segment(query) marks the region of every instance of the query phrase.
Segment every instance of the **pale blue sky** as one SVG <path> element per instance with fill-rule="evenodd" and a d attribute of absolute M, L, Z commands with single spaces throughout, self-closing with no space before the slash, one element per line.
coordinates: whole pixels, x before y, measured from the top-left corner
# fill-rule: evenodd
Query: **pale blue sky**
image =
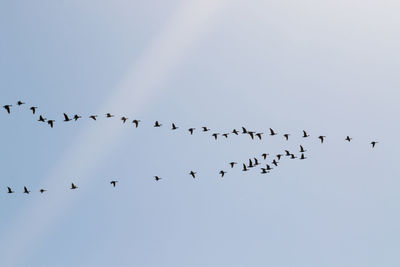
<path fill-rule="evenodd" d="M 4 266 L 267 266 L 398 266 L 400 262 L 399 172 L 397 166 L 399 97 L 399 4 L 393 1 L 230 1 L 226 0 L 152 1 L 40 1 L 0 1 L 0 104 L 15 104 L 9 116 L 3 109 L 0 113 L 1 126 L 0 257 Z M 281 166 L 268 175 L 262 177 L 257 170 L 244 174 L 238 169 L 230 170 L 227 163 L 233 160 L 241 162 L 265 152 L 276 154 L 286 149 L 297 151 L 300 143 L 308 150 L 307 161 L 282 160 Z M 198 132 L 189 137 L 186 128 L 206 126 L 221 133 L 243 126 L 265 132 L 272 126 L 279 134 L 292 133 L 290 141 L 286 142 L 281 135 L 254 142 L 244 136 L 215 141 L 208 135 Z M 57 120 L 54 129 L 39 123 L 26 106 L 16 107 L 18 99 L 39 107 L 38 113 Z M 119 119 L 107 120 L 103 118 L 105 112 L 143 120 L 143 126 L 135 130 L 131 124 L 123 125 Z M 62 123 L 62 112 L 81 114 L 86 117 L 77 123 Z M 327 135 L 326 145 L 319 145 L 317 135 Z M 312 135 L 307 141 L 300 137 L 304 128 Z M 87 120 L 90 114 L 102 115 L 98 122 Z M 169 131 L 171 121 L 181 127 L 178 132 Z M 158 120 L 166 126 L 155 130 L 151 125 Z M 195 181 L 187 174 L 192 169 L 199 173 Z M 218 174 L 221 169 L 229 170 L 223 181 Z M 22 194 L 24 185 L 33 191 L 29 196 Z M 112 179 L 120 181 L 114 190 L 108 182 Z M 373 151 L 369 144 L 373 139 L 380 142 Z M 355 138 L 350 144 L 343 141 L 347 134 Z M 72 181 L 80 187 L 75 191 L 68 190 Z M 17 192 L 12 195 L 6 194 L 7 185 Z M 41 186 L 49 190 L 43 196 L 38 193 Z M 158 184 L 153 179 L 154 174 L 163 177 Z"/>

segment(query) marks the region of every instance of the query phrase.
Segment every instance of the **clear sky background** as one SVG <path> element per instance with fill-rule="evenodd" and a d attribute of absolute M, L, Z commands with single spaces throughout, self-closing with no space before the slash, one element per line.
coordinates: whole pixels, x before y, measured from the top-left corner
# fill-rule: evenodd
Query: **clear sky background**
<path fill-rule="evenodd" d="M 0 250 L 1 266 L 257 266 L 400 266 L 399 170 L 397 166 L 398 140 L 400 37 L 399 3 L 392 1 L 296 1 L 292 0 L 266 1 L 191 0 L 185 1 L 0 1 L 0 105 L 13 104 L 12 115 L 0 111 L 0 156 Z M 258 169 L 243 174 L 239 168 L 229 169 L 228 161 L 243 162 L 264 152 L 274 155 L 288 149 L 297 153 L 299 143 L 308 150 L 306 161 L 283 159 L 279 167 L 267 175 L 260 175 Z M 264 132 L 273 127 L 281 135 L 254 141 L 243 135 L 215 141 L 211 136 L 197 131 L 190 137 L 186 128 L 203 126 L 222 133 L 242 126 Z M 38 113 L 56 121 L 54 130 L 36 121 L 39 117 L 30 113 L 28 105 L 38 105 Z M 119 119 L 122 115 L 143 120 L 143 125 L 136 130 L 131 123 L 123 125 Z M 82 121 L 63 123 L 62 112 L 84 115 Z M 181 127 L 176 133 L 170 130 L 171 121 Z M 197 171 L 199 177 L 194 180 L 187 174 L 191 170 Z M 116 114 L 118 118 L 105 120 L 105 112 Z M 318 135 L 327 135 L 326 144 L 320 145 Z M 223 180 L 217 175 L 221 169 L 229 171 Z M 101 115 L 96 123 L 87 118 L 92 114 Z M 301 138 L 303 128 L 309 131 L 311 138 Z M 113 179 L 120 181 L 114 190 L 108 182 Z M 151 127 L 156 119 L 164 126 L 157 129 Z M 27 106 L 15 107 L 18 99 L 27 102 Z M 373 140 L 380 141 L 373 151 L 369 143 Z M 292 134 L 288 143 L 282 136 L 283 132 Z M 344 141 L 347 134 L 355 138 L 350 144 Z M 32 191 L 30 195 L 22 194 L 24 185 Z M 69 189 L 72 181 L 80 188 L 74 191 Z M 7 186 L 12 187 L 17 193 L 7 194 Z M 153 180 L 154 174 L 163 177 L 158 183 Z M 41 195 L 38 191 L 41 187 L 49 191 Z"/>

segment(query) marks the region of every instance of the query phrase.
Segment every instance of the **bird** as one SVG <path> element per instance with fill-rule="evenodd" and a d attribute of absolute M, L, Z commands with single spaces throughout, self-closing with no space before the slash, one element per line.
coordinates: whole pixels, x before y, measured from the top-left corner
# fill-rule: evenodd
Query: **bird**
<path fill-rule="evenodd" d="M 205 132 L 210 131 L 210 129 L 206 127 L 202 127 L 202 131 Z"/>
<path fill-rule="evenodd" d="M 281 154 L 277 154 L 276 156 L 278 160 L 279 161 L 283 155 Z"/>
<path fill-rule="evenodd" d="M 82 117 L 76 114 L 75 114 L 73 118 L 76 122 L 78 119 L 82 118 Z"/>
<path fill-rule="evenodd" d="M 158 176 L 154 176 L 154 179 L 157 181 L 162 180 L 160 179 L 163 179 Z"/>
<path fill-rule="evenodd" d="M 243 168 L 242 171 L 248 171 L 248 170 L 245 164 L 243 164 Z"/>
<path fill-rule="evenodd" d="M 196 178 L 195 174 L 196 176 L 196 172 L 190 171 L 189 175 L 190 174 L 193 178 Z"/>
<path fill-rule="evenodd" d="M 265 161 L 266 159 L 269 154 L 268 153 L 264 153 L 260 156 L 262 156 Z"/>
<path fill-rule="evenodd" d="M 38 121 L 43 122 L 44 122 L 48 119 L 45 118 L 44 119 L 42 115 L 40 115 Z"/>
<path fill-rule="evenodd" d="M 237 164 L 237 162 L 236 162 L 231 162 L 229 163 L 232 169 L 233 168 L 235 167 L 233 166 Z"/>
<path fill-rule="evenodd" d="M 259 139 L 260 141 L 262 138 L 262 134 L 264 133 L 256 133 L 256 135 Z"/>
<path fill-rule="evenodd" d="M 274 159 L 272 163 L 273 164 L 276 166 L 278 166 L 278 162 Z"/>
<path fill-rule="evenodd" d="M 248 131 L 247 133 L 247 135 L 248 133 L 252 140 L 253 138 L 254 140 L 254 133 L 256 133 L 252 131 Z"/>
<path fill-rule="evenodd" d="M 245 134 L 247 133 L 247 129 L 244 127 L 242 127 L 242 133 Z"/>
<path fill-rule="evenodd" d="M 31 110 L 33 114 L 35 114 L 37 107 L 36 106 L 32 106 L 31 108 L 30 106 L 30 110 Z"/>
<path fill-rule="evenodd" d="M 270 135 L 272 136 L 277 135 L 277 132 L 276 134 L 272 128 L 270 128 Z"/>
<path fill-rule="evenodd" d="M 66 113 L 63 113 L 64 117 L 64 122 L 66 122 L 71 121 L 71 120 Z"/>
<path fill-rule="evenodd" d="M 265 174 L 269 173 L 266 168 L 261 168 L 262 171 L 261 174 Z"/>
<path fill-rule="evenodd" d="M 111 183 L 110 184 L 114 187 L 116 187 L 116 183 L 119 181 L 113 180 L 109 182 Z"/>
<path fill-rule="evenodd" d="M 379 142 L 375 141 L 372 141 L 371 144 L 373 149 L 375 146 L 375 145 Z"/>
<path fill-rule="evenodd" d="M 287 150 L 285 150 L 286 155 L 284 156 L 290 156 L 292 154 Z"/>
<path fill-rule="evenodd" d="M 26 104 L 25 103 L 21 101 L 18 101 L 17 104 L 19 106 Z"/>
<path fill-rule="evenodd" d="M 257 158 L 254 158 L 254 166 L 258 166 L 259 164 L 259 162 Z"/>
<path fill-rule="evenodd" d="M 290 134 L 285 134 L 282 136 L 284 136 L 287 141 L 288 141 Z"/>
<path fill-rule="evenodd" d="M 345 140 L 346 141 L 350 142 L 353 138 L 350 138 L 348 135 Z"/>
<path fill-rule="evenodd" d="M 111 118 L 115 116 L 109 113 L 106 113 L 106 118 Z"/>
<path fill-rule="evenodd" d="M 125 122 L 129 119 L 124 116 L 122 117 L 121 118 L 122 122 L 125 123 L 127 123 Z"/>
<path fill-rule="evenodd" d="M 306 157 L 305 157 L 304 153 L 302 153 L 300 159 L 300 160 L 304 160 L 308 158 Z"/>
<path fill-rule="evenodd" d="M 71 183 L 71 188 L 69 188 L 73 190 L 79 188 L 73 183 Z"/>
<path fill-rule="evenodd" d="M 222 176 L 221 177 L 222 179 L 227 172 L 222 170 L 218 173 Z"/>
<path fill-rule="evenodd" d="M 323 141 L 324 143 L 324 138 L 326 138 L 326 136 L 320 136 L 318 137 L 320 140 L 322 145 Z"/>
<path fill-rule="evenodd" d="M 96 118 L 99 116 L 97 115 L 92 115 L 88 118 L 90 118 L 96 121 Z"/>
<path fill-rule="evenodd" d="M 216 141 L 217 139 L 217 135 L 218 137 L 219 133 L 215 133 L 211 135 L 215 138 Z"/>
<path fill-rule="evenodd" d="M 22 193 L 29 194 L 30 192 L 26 187 L 25 185 L 24 187 L 24 192 Z"/>
<path fill-rule="evenodd" d="M 302 145 L 300 145 L 300 152 L 303 153 L 307 151 L 307 150 L 304 149 Z"/>
<path fill-rule="evenodd" d="M 269 170 L 267 171 L 274 169 L 269 166 L 271 165 L 266 164 L 266 170 Z"/>
<path fill-rule="evenodd" d="M 196 129 L 194 128 L 189 128 L 188 131 L 189 131 L 192 136 L 194 131 Z"/>
<path fill-rule="evenodd" d="M 305 130 L 303 130 L 303 138 L 309 137 L 310 135 L 309 136 Z"/>
<path fill-rule="evenodd" d="M 13 190 L 9 187 L 7 187 L 8 191 L 7 193 L 10 194 L 15 192 L 13 191 L 11 191 Z"/>
<path fill-rule="evenodd" d="M 229 133 L 225 133 L 221 135 L 224 136 L 226 138 L 228 138 Z"/>
<path fill-rule="evenodd" d="M 138 128 L 139 122 L 141 122 L 141 120 L 138 120 L 136 119 L 131 122 L 134 123 L 136 128 Z"/>
<path fill-rule="evenodd" d="M 233 129 L 232 132 L 233 134 L 238 135 L 239 134 L 237 130 L 235 129 Z"/>
<path fill-rule="evenodd" d="M 298 158 L 293 154 L 291 154 L 290 157 L 290 159 L 293 159 Z"/>
<path fill-rule="evenodd" d="M 47 122 L 50 126 L 52 129 L 55 121 L 55 120 L 48 120 Z"/>
<path fill-rule="evenodd" d="M 249 163 L 248 167 L 251 168 L 253 168 L 253 166 L 254 168 L 253 163 L 251 159 L 249 159 Z"/>
<path fill-rule="evenodd" d="M 154 125 L 154 127 L 160 127 L 163 125 L 161 124 L 160 124 L 157 120 Z"/>
<path fill-rule="evenodd" d="M 176 130 L 180 127 L 177 127 L 173 122 L 172 124 L 172 130 Z"/>
<path fill-rule="evenodd" d="M 47 190 L 44 189 L 40 189 L 39 192 L 43 194 L 43 193 L 47 191 Z"/>
<path fill-rule="evenodd" d="M 4 105 L 3 108 L 8 112 L 6 113 L 10 114 L 10 107 L 11 109 L 12 105 Z"/>

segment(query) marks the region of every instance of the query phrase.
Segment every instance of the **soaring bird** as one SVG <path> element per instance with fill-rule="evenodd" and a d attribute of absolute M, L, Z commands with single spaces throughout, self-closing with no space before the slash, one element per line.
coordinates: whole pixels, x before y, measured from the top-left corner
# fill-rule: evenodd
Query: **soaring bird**
<path fill-rule="evenodd" d="M 26 187 L 25 185 L 24 187 L 24 192 L 22 193 L 29 194 L 30 192 Z"/>
<path fill-rule="evenodd" d="M 110 184 L 114 187 L 116 187 L 116 183 L 119 181 L 113 180 L 109 182 L 111 183 Z"/>
<path fill-rule="evenodd" d="M 218 173 L 222 176 L 221 177 L 222 179 L 227 172 L 222 170 Z"/>
<path fill-rule="evenodd" d="M 254 167 L 253 163 L 251 159 L 249 159 L 249 163 L 248 168 L 253 168 Z"/>
<path fill-rule="evenodd" d="M 238 135 L 239 134 L 237 130 L 235 129 L 233 129 L 232 132 L 233 134 Z"/>
<path fill-rule="evenodd" d="M 346 141 L 350 142 L 353 138 L 350 138 L 348 135 L 345 140 Z"/>
<path fill-rule="evenodd" d="M 243 168 L 242 171 L 248 171 L 248 170 L 245 164 L 243 164 Z"/>
<path fill-rule="evenodd" d="M 258 166 L 259 164 L 259 162 L 257 158 L 254 158 L 254 166 Z"/>
<path fill-rule="evenodd" d="M 291 134 L 286 134 L 282 135 L 284 136 L 286 140 L 288 140 L 290 135 Z"/>
<path fill-rule="evenodd" d="M 306 157 L 305 157 L 304 153 L 302 153 L 300 159 L 300 160 L 304 160 L 308 158 Z"/>
<path fill-rule="evenodd" d="M 131 122 L 134 123 L 136 128 L 138 128 L 139 122 L 141 122 L 141 120 L 138 120 L 136 119 Z"/>
<path fill-rule="evenodd" d="M 13 190 L 9 187 L 6 188 L 8 188 L 8 192 L 6 193 L 10 194 L 15 192 L 13 191 L 11 191 Z"/>
<path fill-rule="evenodd" d="M 176 130 L 180 127 L 177 127 L 173 122 L 172 124 L 172 130 Z"/>
<path fill-rule="evenodd" d="M 76 122 L 78 119 L 82 118 L 82 117 L 76 114 L 75 114 L 73 118 Z"/>
<path fill-rule="evenodd" d="M 202 131 L 205 132 L 210 131 L 210 129 L 206 127 L 202 127 Z"/>
<path fill-rule="evenodd" d="M 217 135 L 218 137 L 219 133 L 215 133 L 211 135 L 215 138 L 216 141 L 217 139 Z"/>
<path fill-rule="evenodd" d="M 66 113 L 63 113 L 64 117 L 64 122 L 66 122 L 71 121 L 71 120 Z"/>
<path fill-rule="evenodd" d="M 265 161 L 266 159 L 269 154 L 268 153 L 264 153 L 260 156 L 262 156 Z"/>
<path fill-rule="evenodd" d="M 281 154 L 277 154 L 276 156 L 278 160 L 279 161 L 283 155 Z"/>
<path fill-rule="evenodd" d="M 247 129 L 244 127 L 242 127 L 242 132 L 243 134 L 247 134 Z"/>
<path fill-rule="evenodd" d="M 284 156 L 290 156 L 292 154 L 287 150 L 285 150 L 286 155 Z"/>
<path fill-rule="evenodd" d="M 196 176 L 196 172 L 190 171 L 189 175 L 190 174 L 193 178 L 196 178 L 195 174 Z"/>
<path fill-rule="evenodd" d="M 267 171 L 274 169 L 269 166 L 271 165 L 266 164 L 266 170 L 269 170 Z"/>
<path fill-rule="evenodd" d="M 304 149 L 302 145 L 300 145 L 300 152 L 303 153 L 307 151 L 307 150 Z"/>
<path fill-rule="evenodd" d="M 188 131 L 189 131 L 192 136 L 194 131 L 196 129 L 194 128 L 189 128 Z"/>
<path fill-rule="evenodd" d="M 309 137 L 310 135 L 309 136 L 305 130 L 303 130 L 303 138 Z"/>
<path fill-rule="evenodd" d="M 44 119 L 42 115 L 40 115 L 38 121 L 43 122 L 44 122 L 48 119 L 45 118 Z"/>
<path fill-rule="evenodd" d="M 17 104 L 19 106 L 26 104 L 25 103 L 21 101 L 18 101 Z"/>
<path fill-rule="evenodd" d="M 270 135 L 272 136 L 277 135 L 277 132 L 276 134 L 272 128 L 270 128 Z"/>
<path fill-rule="evenodd" d="M 326 136 L 320 136 L 318 137 L 320 140 L 322 145 L 323 141 L 324 143 L 324 138 L 326 138 Z"/>
<path fill-rule="evenodd" d="M 262 171 L 261 174 L 265 174 L 269 173 L 266 168 L 261 168 Z"/>
<path fill-rule="evenodd" d="M 229 133 L 225 133 L 221 135 L 224 136 L 226 138 L 228 138 Z"/>
<path fill-rule="evenodd" d="M 160 124 L 157 120 L 154 125 L 154 127 L 160 127 L 163 125 L 161 124 Z"/>
<path fill-rule="evenodd" d="M 254 140 L 254 136 L 255 132 L 253 131 L 249 131 L 248 130 L 247 135 L 248 133 L 252 140 L 253 138 Z"/>
<path fill-rule="evenodd" d="M 260 141 L 262 138 L 262 134 L 264 133 L 256 133 L 256 135 L 259 139 Z"/>
<path fill-rule="evenodd" d="M 231 162 L 229 163 L 232 169 L 233 168 L 235 167 L 233 166 L 237 164 L 237 162 L 236 162 Z"/>
<path fill-rule="evenodd" d="M 73 184 L 75 183 L 71 183 L 71 188 L 69 188 L 73 190 L 79 188 L 75 185 Z"/>
<path fill-rule="evenodd" d="M 375 141 L 372 141 L 371 144 L 373 149 L 375 146 L 375 145 L 379 142 Z"/>
<path fill-rule="evenodd" d="M 10 114 L 10 107 L 11 109 L 12 105 L 4 105 L 3 108 L 8 112 L 6 113 Z"/>
<path fill-rule="evenodd" d="M 293 159 L 298 158 L 293 154 L 291 154 L 290 157 L 290 159 Z"/>
<path fill-rule="evenodd" d="M 115 116 L 109 113 L 106 113 L 106 118 L 111 118 Z"/>
<path fill-rule="evenodd" d="M 48 120 L 47 122 L 50 126 L 52 129 L 55 121 L 55 120 Z"/>
<path fill-rule="evenodd" d="M 124 116 L 122 117 L 121 118 L 122 122 L 125 123 L 127 123 L 125 122 L 129 119 L 128 118 Z"/>
<path fill-rule="evenodd" d="M 39 192 L 43 194 L 43 193 L 47 191 L 47 190 L 44 189 L 40 189 Z"/>
<path fill-rule="evenodd" d="M 32 106 L 31 108 L 30 106 L 30 110 L 31 110 L 33 114 L 35 114 L 37 107 L 36 106 Z"/>
<path fill-rule="evenodd" d="M 272 163 L 273 164 L 276 166 L 278 166 L 278 162 L 274 159 Z"/>
<path fill-rule="evenodd" d="M 162 180 L 160 179 L 163 179 L 158 176 L 154 176 L 154 179 L 157 181 Z"/>
<path fill-rule="evenodd" d="M 94 119 L 92 120 L 96 121 L 96 117 L 97 119 L 98 115 L 92 115 L 88 118 Z"/>

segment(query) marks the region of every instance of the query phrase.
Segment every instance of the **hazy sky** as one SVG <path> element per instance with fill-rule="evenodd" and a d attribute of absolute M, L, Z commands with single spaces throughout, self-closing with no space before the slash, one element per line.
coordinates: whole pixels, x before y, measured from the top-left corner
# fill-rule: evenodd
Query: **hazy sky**
<path fill-rule="evenodd" d="M 1 266 L 186 266 L 305 266 L 400 266 L 399 171 L 397 167 L 399 102 L 400 24 L 400 5 L 394 1 L 281 1 L 194 0 L 180 1 L 38 1 L 0 1 L 0 105 L 13 104 L 11 116 L 1 110 L 0 246 Z M 243 174 L 239 167 L 231 170 L 227 163 L 231 161 L 244 162 L 265 152 L 274 155 L 288 149 L 298 154 L 299 143 L 308 150 L 306 161 L 284 159 L 269 175 L 261 175 L 257 169 Z M 253 142 L 248 136 L 241 135 L 215 141 L 210 135 L 199 132 L 201 125 L 223 134 L 241 126 L 265 132 L 272 126 L 280 135 Z M 63 123 L 62 112 L 83 115 L 82 121 Z M 39 113 L 56 120 L 54 130 L 37 121 Z M 130 119 L 140 119 L 144 123 L 136 130 L 131 123 L 123 125 L 118 118 L 124 115 Z M 33 117 L 27 105 L 38 105 L 38 114 Z M 175 133 L 169 129 L 173 121 L 181 128 Z M 318 135 L 327 135 L 326 144 L 320 145 Z M 105 120 L 106 111 L 115 114 L 117 118 Z M 311 138 L 301 138 L 303 128 L 309 131 Z M 92 114 L 100 115 L 97 123 L 87 118 Z M 120 181 L 114 190 L 108 182 L 114 179 Z M 164 126 L 158 129 L 151 127 L 158 119 Z M 193 169 L 199 176 L 194 180 L 187 174 Z M 221 169 L 229 171 L 222 180 L 218 173 Z M 369 143 L 373 140 L 380 141 L 373 151 Z M 22 194 L 24 185 L 32 191 L 30 195 Z M 26 106 L 16 107 L 18 99 L 27 102 Z M 192 137 L 186 130 L 191 127 L 197 128 Z M 290 141 L 284 141 L 283 133 L 291 133 Z M 355 139 L 350 143 L 343 141 L 348 134 Z M 152 179 L 156 174 L 164 179 L 157 183 Z M 69 190 L 72 181 L 78 186 L 78 190 Z M 7 194 L 7 186 L 12 187 L 16 194 Z M 49 190 L 44 195 L 37 192 L 41 187 Z"/>

